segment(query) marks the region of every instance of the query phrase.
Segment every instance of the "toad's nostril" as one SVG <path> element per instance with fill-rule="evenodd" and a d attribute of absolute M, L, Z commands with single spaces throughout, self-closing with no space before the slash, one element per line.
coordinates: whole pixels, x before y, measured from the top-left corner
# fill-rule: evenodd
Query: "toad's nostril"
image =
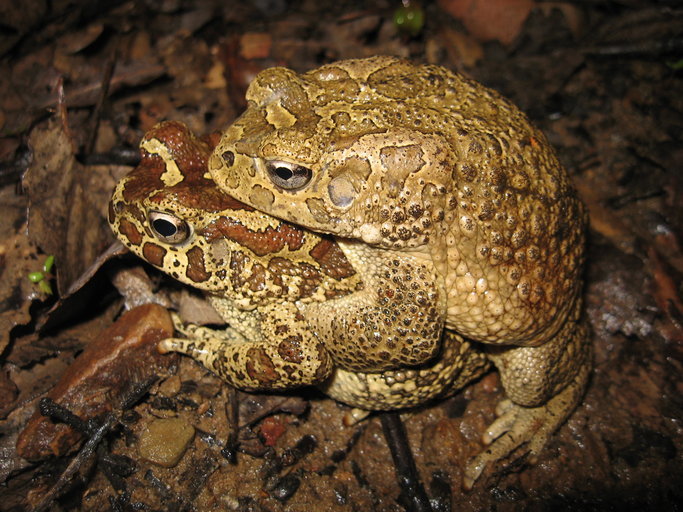
<path fill-rule="evenodd" d="M 224 151 L 221 155 L 227 166 L 230 167 L 234 164 L 235 158 L 235 154 L 231 151 Z"/>

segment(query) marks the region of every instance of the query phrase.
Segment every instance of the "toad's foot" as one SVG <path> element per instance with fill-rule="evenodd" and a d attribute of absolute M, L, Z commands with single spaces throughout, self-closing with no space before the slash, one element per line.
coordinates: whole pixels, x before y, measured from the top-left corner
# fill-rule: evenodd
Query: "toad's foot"
<path fill-rule="evenodd" d="M 465 469 L 463 480 L 463 488 L 470 490 L 487 465 L 508 456 L 523 444 L 532 461 L 539 454 L 550 437 L 568 417 L 579 402 L 583 394 L 589 370 L 587 365 L 579 373 L 570 384 L 555 396 L 539 407 L 526 407 L 513 403 L 510 399 L 501 400 L 496 409 L 497 419 L 490 425 L 482 437 L 483 443 L 489 447 L 469 461 Z"/>

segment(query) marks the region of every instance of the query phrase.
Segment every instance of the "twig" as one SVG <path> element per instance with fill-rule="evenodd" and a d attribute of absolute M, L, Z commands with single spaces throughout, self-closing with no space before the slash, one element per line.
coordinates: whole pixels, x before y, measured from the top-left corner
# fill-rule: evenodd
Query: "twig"
<path fill-rule="evenodd" d="M 399 414 L 395 412 L 384 412 L 380 416 L 384 435 L 390 450 L 395 466 L 396 474 L 404 501 L 403 505 L 408 512 L 432 512 L 432 508 L 428 497 L 420 479 L 408 441 L 405 429 Z"/>
<path fill-rule="evenodd" d="M 69 426 L 88 438 L 78 454 L 74 457 L 55 483 L 32 512 L 42 512 L 55 500 L 59 497 L 62 491 L 74 475 L 86 461 L 97 449 L 104 437 L 119 420 L 119 413 L 108 412 L 100 424 L 94 418 L 85 421 L 61 405 L 46 397 L 39 401 L 40 413 L 55 419 Z M 124 484 L 121 478 L 109 478 L 112 475 L 119 473 L 125 475 L 130 471 L 129 458 L 111 454 L 106 456 L 102 451 L 98 452 L 99 458 L 112 465 L 111 471 L 105 471 L 106 475 L 116 490 L 121 491 Z M 155 375 L 145 381 L 131 386 L 122 396 L 118 411 L 128 409 L 135 405 L 159 378 Z"/>
<path fill-rule="evenodd" d="M 92 125 L 87 143 L 85 149 L 85 154 L 88 155 L 92 153 L 94 149 L 97 137 L 102 110 L 108 95 L 113 75 L 118 59 L 118 38 L 114 42 L 114 49 L 105 69 L 100 92 L 93 114 Z"/>
<path fill-rule="evenodd" d="M 64 85 L 64 80 L 63 76 L 59 76 L 57 83 L 57 113 L 60 119 L 64 133 L 69 141 L 71 146 L 71 153 L 76 154 L 74 140 L 69 126 Z"/>
<path fill-rule="evenodd" d="M 39 409 L 42 415 L 59 421 L 69 426 L 84 436 L 89 436 L 92 432 L 92 427 L 88 422 L 83 420 L 68 409 L 48 397 L 43 397 L 39 402 Z"/>
<path fill-rule="evenodd" d="M 237 453 L 239 433 L 239 405 L 237 397 L 237 390 L 231 386 L 228 391 L 228 399 L 226 405 L 226 413 L 229 426 L 229 433 L 224 447 L 221 451 L 221 454 L 233 465 L 237 463 Z"/>
<path fill-rule="evenodd" d="M 60 494 L 63 489 L 70 481 L 73 476 L 78 470 L 93 453 L 103 438 L 109 431 L 117 420 L 113 413 L 109 413 L 105 417 L 101 424 L 95 429 L 76 457 L 74 457 L 57 481 L 47 493 L 36 507 L 32 508 L 32 512 L 41 512 L 47 509 Z"/>
<path fill-rule="evenodd" d="M 620 44 L 616 44 L 588 47 L 583 50 L 584 54 L 606 57 L 642 57 L 666 55 L 676 55 L 683 51 L 683 39 L 679 38 L 672 38 L 670 39 L 653 41 L 627 42 Z"/>

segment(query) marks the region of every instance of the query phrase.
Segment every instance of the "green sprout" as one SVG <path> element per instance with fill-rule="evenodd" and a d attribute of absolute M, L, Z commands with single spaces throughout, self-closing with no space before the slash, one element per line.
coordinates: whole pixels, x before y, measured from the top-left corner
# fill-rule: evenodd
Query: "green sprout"
<path fill-rule="evenodd" d="M 419 34 L 423 27 L 424 23 L 424 12 L 419 4 L 418 4 L 409 0 L 403 0 L 402 5 L 394 11 L 393 20 L 394 24 L 399 31 L 414 37 Z"/>
<path fill-rule="evenodd" d="M 49 282 L 49 275 L 54 264 L 55 259 L 54 255 L 49 255 L 46 259 L 43 265 L 43 270 L 29 273 L 27 277 L 33 283 L 37 284 L 40 291 L 47 295 L 52 295 L 53 291 Z"/>

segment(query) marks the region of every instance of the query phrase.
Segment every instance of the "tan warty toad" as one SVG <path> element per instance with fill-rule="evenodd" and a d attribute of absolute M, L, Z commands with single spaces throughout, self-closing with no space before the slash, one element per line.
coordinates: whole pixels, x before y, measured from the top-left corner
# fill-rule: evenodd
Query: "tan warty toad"
<path fill-rule="evenodd" d="M 389 56 L 337 62 L 303 74 L 279 67 L 260 72 L 247 90 L 248 110 L 223 134 L 209 162 L 210 173 L 223 191 L 259 210 L 317 232 L 333 234 L 352 267 L 363 276 L 364 289 L 327 301 L 302 304 L 299 310 L 322 340 L 334 339 L 332 358 L 347 369 L 368 372 L 421 365 L 439 354 L 443 329 L 450 329 L 477 343 L 499 370 L 508 398 L 498 409 L 499 416 L 483 437 L 491 445 L 466 471 L 470 484 L 485 465 L 525 443 L 534 455 L 580 401 L 590 370 L 590 351 L 586 326 L 581 317 L 581 299 L 585 212 L 566 173 L 546 139 L 512 103 L 483 86 L 438 66 L 416 65 Z"/>
<path fill-rule="evenodd" d="M 316 384 L 331 397 L 353 406 L 368 409 L 391 409 L 415 405 L 459 389 L 489 367 L 486 357 L 455 333 L 444 332 L 440 356 L 417 368 L 401 368 L 375 373 L 352 371 L 338 364 L 328 344 L 337 342 L 317 336 L 301 312 L 305 304 L 319 303 L 360 292 L 365 285 L 362 274 L 355 271 L 331 236 L 319 235 L 263 214 L 223 194 L 209 177 L 206 165 L 211 149 L 207 143 L 194 137 L 182 123 L 164 122 L 149 131 L 141 141 L 142 159 L 140 165 L 120 181 L 111 200 L 109 218 L 114 233 L 131 251 L 176 279 L 207 292 L 207 297 L 229 326 L 221 331 L 195 326 L 177 327 L 190 338 L 166 339 L 161 344 L 161 351 L 179 351 L 194 357 L 234 386 L 248 390 L 274 390 Z"/>

